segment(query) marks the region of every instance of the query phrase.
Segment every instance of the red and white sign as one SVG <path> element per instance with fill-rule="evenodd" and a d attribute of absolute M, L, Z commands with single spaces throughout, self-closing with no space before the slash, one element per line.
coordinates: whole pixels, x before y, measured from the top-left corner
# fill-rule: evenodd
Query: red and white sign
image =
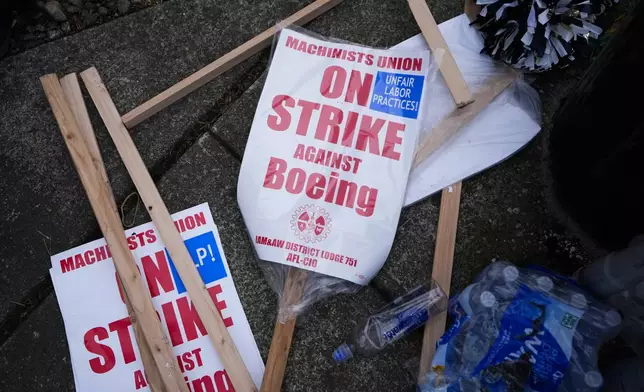
<path fill-rule="evenodd" d="M 244 155 L 238 183 L 238 203 L 260 259 L 293 266 L 345 279 L 358 284 L 366 284 L 384 264 L 394 239 L 424 109 L 422 104 L 429 66 L 429 50 L 378 50 L 352 45 L 325 41 L 285 28 L 278 39 L 265 85 L 257 109 Z"/>
<path fill-rule="evenodd" d="M 53 256 L 51 274 L 66 330 L 77 391 L 149 391 L 139 351 L 119 286 L 109 249 L 103 238 Z M 194 392 L 214 392 L 235 391 L 222 364 L 153 224 L 148 223 L 126 231 L 128 244 L 150 293 L 155 307 L 189 389 Z M 264 369 L 264 365 L 238 296 L 222 248 L 219 236 L 207 204 L 203 204 L 172 215 L 176 226 L 183 238 L 196 266 L 256 385 L 260 387 Z"/>

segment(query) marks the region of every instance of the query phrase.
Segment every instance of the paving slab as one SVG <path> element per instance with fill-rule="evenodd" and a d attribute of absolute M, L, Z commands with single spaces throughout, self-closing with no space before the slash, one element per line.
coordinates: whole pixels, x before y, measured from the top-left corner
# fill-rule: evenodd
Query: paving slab
<path fill-rule="evenodd" d="M 236 182 L 239 165 L 210 134 L 205 134 L 159 182 L 160 193 L 171 211 L 178 211 L 203 202 L 208 202 L 221 236 L 224 249 L 241 300 L 263 358 L 267 356 L 277 311 L 277 296 L 271 291 L 255 260 L 254 251 L 236 203 Z M 347 338 L 359 320 L 384 305 L 385 301 L 372 287 L 368 286 L 357 294 L 336 296 L 315 307 L 298 321 L 285 381 L 284 391 L 347 391 L 389 388 L 396 391 L 413 390 L 414 381 L 410 373 L 400 369 L 401 364 L 418 354 L 421 336 L 417 333 L 413 339 L 397 344 L 391 351 L 372 359 L 354 360 L 340 366 L 332 362 L 331 352 Z M 55 390 L 70 390 L 73 382 L 64 332 L 58 307 L 53 293 L 29 317 L 18 330 L 0 349 L 0 389 L 4 391 L 48 391 L 52 385 L 62 387 Z M 139 214 L 136 223 L 143 223 L 150 218 Z M 34 341 L 34 337 L 40 335 L 40 340 Z"/>
<path fill-rule="evenodd" d="M 2 221 L 0 228 L 0 255 L 0 329 L 6 328 L 5 319 L 18 317 L 24 304 L 40 294 L 41 289 L 33 287 L 47 275 L 49 255 L 80 244 L 98 234 L 97 226 L 38 80 L 41 75 L 55 71 L 61 76 L 70 72 L 79 72 L 91 66 L 97 67 L 119 110 L 124 113 L 304 6 L 311 1 L 270 1 L 216 2 L 208 0 L 170 1 L 0 61 L 0 132 L 3 142 L 0 152 L 0 214 Z M 200 134 L 195 124 L 203 117 L 223 108 L 254 81 L 263 66 L 262 55 L 253 58 L 135 128 L 133 137 L 145 161 L 158 178 Z M 92 105 L 90 112 L 117 199 L 122 200 L 133 188 L 101 122 Z M 44 283 L 43 290 L 52 289 Z M 251 72 L 259 65 L 259 72 Z"/>

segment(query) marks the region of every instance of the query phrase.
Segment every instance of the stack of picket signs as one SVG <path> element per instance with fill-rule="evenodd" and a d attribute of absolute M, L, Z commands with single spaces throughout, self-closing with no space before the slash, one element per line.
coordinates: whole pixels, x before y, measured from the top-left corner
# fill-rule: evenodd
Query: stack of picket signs
<path fill-rule="evenodd" d="M 103 391 L 149 390 L 138 348 L 109 249 L 104 238 L 102 238 L 50 257 L 52 265 L 50 272 L 65 325 L 76 387 L 80 391 Z M 126 230 L 127 242 L 148 289 L 185 381 L 191 391 L 233 391 L 232 383 L 190 299 L 173 263 L 152 222 Z M 173 219 L 214 303 L 231 335 L 256 385 L 260 384 L 264 370 L 264 365 L 239 298 L 221 245 L 221 241 L 207 204 L 202 204 L 172 215 Z"/>

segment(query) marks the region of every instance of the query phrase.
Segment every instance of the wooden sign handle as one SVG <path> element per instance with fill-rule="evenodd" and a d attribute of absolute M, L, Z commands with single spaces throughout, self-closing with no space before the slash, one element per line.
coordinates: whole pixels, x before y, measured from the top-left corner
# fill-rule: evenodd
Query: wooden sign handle
<path fill-rule="evenodd" d="M 268 46 L 272 43 L 273 37 L 278 30 L 280 26 L 273 26 L 245 43 L 172 86 L 122 116 L 122 120 L 126 127 L 130 129 L 163 109 L 194 91 L 215 78 Z M 343 0 L 317 0 L 284 20 L 280 24 L 285 26 L 292 25 L 301 25 L 305 24 L 339 4 Z"/>
<path fill-rule="evenodd" d="M 472 95 L 438 27 L 432 14 L 424 0 L 408 0 L 410 8 L 432 52 L 437 59 L 440 70 L 452 95 L 457 107 L 463 107 L 473 102 Z M 458 219 L 461 189 L 460 182 L 443 190 L 440 210 L 432 277 L 443 289 L 449 295 L 455 243 L 456 230 Z M 421 382 L 430 367 L 434 352 L 435 343 L 445 330 L 446 313 L 444 312 L 429 320 L 425 328 L 419 373 L 419 382 Z M 432 152 L 448 139 L 444 137 L 439 142 L 432 146 Z"/>
<path fill-rule="evenodd" d="M 72 73 L 67 75 L 60 79 L 61 86 L 79 127 L 82 136 L 88 148 L 92 160 L 99 171 L 100 180 L 110 189 L 109 200 L 110 209 L 117 211 L 117 206 L 111 188 L 109 181 L 96 138 L 82 94 L 76 73 Z M 124 293 L 125 304 L 130 318 L 138 348 L 140 352 L 144 368 L 145 376 L 149 387 L 152 392 L 165 392 L 166 390 L 159 372 L 155 365 L 153 356 L 150 347 L 145 339 L 141 324 L 137 320 L 133 307 L 127 293 Z M 121 283 L 121 288 L 123 285 L 122 278 L 118 276 Z"/>
<path fill-rule="evenodd" d="M 450 91 L 457 106 L 462 107 L 467 105 L 472 102 L 472 95 L 461 73 L 451 52 L 448 47 L 432 14 L 424 0 L 408 0 L 409 6 L 420 28 L 422 33 L 428 44 Z"/>
<path fill-rule="evenodd" d="M 284 323 L 281 323 L 278 318 L 275 325 L 274 332 L 269 352 L 265 371 L 262 382 L 261 392 L 279 392 L 281 388 L 296 322 L 296 317 L 294 316 Z M 299 303 L 301 300 L 304 287 L 308 277 L 307 271 L 294 267 L 289 267 L 289 271 L 287 277 L 281 302 L 284 307 Z"/>
<path fill-rule="evenodd" d="M 104 182 L 86 143 L 57 76 L 53 73 L 40 78 L 44 90 L 80 178 L 100 227 L 110 248 L 116 269 L 122 279 L 123 288 L 130 301 L 136 317 L 154 356 L 154 362 L 159 372 L 166 390 L 188 392 L 187 387 L 182 376 L 156 313 L 149 293 L 145 287 L 132 255 L 128 247 L 122 225 L 116 209 L 112 208 L 113 196 L 106 182 Z"/>
<path fill-rule="evenodd" d="M 432 277 L 445 292 L 449 296 L 456 236 L 462 183 L 460 182 L 443 189 L 442 193 L 433 264 Z M 445 330 L 447 313 L 443 312 L 436 316 L 429 319 L 425 327 L 419 371 L 419 381 L 422 381 L 429 371 L 435 351 L 435 345 Z"/>
<path fill-rule="evenodd" d="M 171 257 L 192 302 L 233 384 L 235 390 L 253 392 L 257 389 L 218 311 L 215 306 L 177 229 L 129 133 L 121 121 L 121 118 L 111 98 L 96 69 L 92 67 L 80 74 L 114 143 L 163 242 Z"/>

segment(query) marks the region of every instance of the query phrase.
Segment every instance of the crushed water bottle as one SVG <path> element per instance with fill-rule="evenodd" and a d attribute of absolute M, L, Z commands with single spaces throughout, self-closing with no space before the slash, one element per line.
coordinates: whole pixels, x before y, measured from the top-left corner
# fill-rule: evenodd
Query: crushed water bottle
<path fill-rule="evenodd" d="M 337 362 L 343 362 L 357 355 L 365 357 L 373 356 L 397 340 L 423 325 L 432 317 L 446 310 L 449 298 L 433 279 L 429 284 L 419 286 L 380 309 L 374 314 L 359 322 L 348 341 L 339 346 L 333 353 L 333 359 Z"/>
<path fill-rule="evenodd" d="M 439 342 L 430 372 L 420 386 L 421 391 L 462 392 L 476 391 L 507 392 L 527 391 L 532 392 L 593 392 L 601 390 L 604 383 L 603 378 L 597 367 L 597 353 L 602 343 L 618 334 L 622 320 L 619 313 L 597 301 L 571 280 L 539 268 L 518 268 L 510 263 L 499 261 L 489 266 L 464 290 L 450 301 L 449 310 L 452 323 Z"/>

